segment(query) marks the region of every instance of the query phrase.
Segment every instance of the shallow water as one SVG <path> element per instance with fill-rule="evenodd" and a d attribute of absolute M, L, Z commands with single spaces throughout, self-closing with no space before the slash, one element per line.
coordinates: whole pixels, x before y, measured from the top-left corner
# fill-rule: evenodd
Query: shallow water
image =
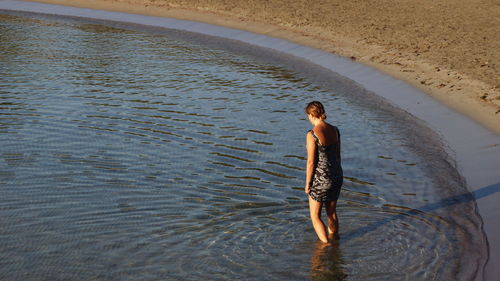
<path fill-rule="evenodd" d="M 483 263 L 481 254 L 486 247 L 475 205 L 462 180 L 434 136 L 416 120 L 372 97 L 357 85 L 331 73 L 320 73 L 296 59 L 232 43 L 168 31 L 115 28 L 81 20 L 33 16 L 29 18 L 3 14 L 0 20 L 0 279 L 15 280 L 158 280 L 235 280 L 469 280 Z M 343 147 L 344 185 L 338 208 L 341 240 L 324 248 L 319 244 L 308 218 L 307 199 L 303 191 L 305 158 L 305 133 L 310 127 L 303 113 L 304 104 L 314 99 L 323 101 L 329 114 L 329 121 L 341 129 Z"/>

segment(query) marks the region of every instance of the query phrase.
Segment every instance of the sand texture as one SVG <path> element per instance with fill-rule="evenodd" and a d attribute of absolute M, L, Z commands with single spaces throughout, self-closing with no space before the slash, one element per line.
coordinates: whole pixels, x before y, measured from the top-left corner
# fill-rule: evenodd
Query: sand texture
<path fill-rule="evenodd" d="M 314 47 L 344 56 L 379 69 L 394 77 L 407 81 L 445 104 L 462 112 L 500 135 L 500 74 L 498 70 L 500 58 L 500 2 L 493 0 L 425 0 L 421 1 L 405 0 L 318 0 L 314 1 L 300 0 L 287 1 L 283 0 L 89 0 L 42 0 L 42 2 L 74 6 L 194 20 L 236 28 L 286 39 L 293 42 Z"/>

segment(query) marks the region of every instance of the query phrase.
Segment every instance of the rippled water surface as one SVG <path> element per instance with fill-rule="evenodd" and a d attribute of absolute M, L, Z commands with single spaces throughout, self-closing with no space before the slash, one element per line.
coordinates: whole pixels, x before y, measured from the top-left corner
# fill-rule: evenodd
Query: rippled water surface
<path fill-rule="evenodd" d="M 296 58 L 263 59 L 272 54 L 265 50 L 253 50 L 228 42 L 215 47 L 199 38 L 190 40 L 173 31 L 142 32 L 94 24 L 89 21 L 34 16 L 29 18 L 0 14 L 0 280 L 411 280 L 469 280 L 483 263 L 479 255 L 485 245 L 474 203 L 461 179 L 434 138 L 408 116 L 370 98 L 364 90 L 332 73 L 316 75 L 286 65 Z M 338 207 L 341 240 L 323 248 L 318 242 L 308 217 L 307 199 L 303 191 L 305 158 L 305 133 L 310 127 L 303 113 L 304 105 L 314 99 L 323 101 L 329 114 L 329 121 L 339 126 L 342 135 L 345 182 Z"/>

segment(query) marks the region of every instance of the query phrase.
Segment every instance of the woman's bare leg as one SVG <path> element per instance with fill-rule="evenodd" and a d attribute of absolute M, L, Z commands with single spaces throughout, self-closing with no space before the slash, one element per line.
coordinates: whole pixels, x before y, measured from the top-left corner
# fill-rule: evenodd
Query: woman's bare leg
<path fill-rule="evenodd" d="M 328 242 L 327 231 L 323 222 L 321 219 L 321 217 L 322 203 L 314 200 L 310 197 L 309 196 L 309 201 L 310 215 L 313 226 L 318 237 L 322 242 L 326 243 Z"/>
<path fill-rule="evenodd" d="M 339 224 L 338 218 L 336 212 L 336 206 L 337 202 L 336 201 L 332 201 L 325 204 L 327 214 L 328 228 L 328 237 L 332 239 L 337 238 L 338 238 Z"/>

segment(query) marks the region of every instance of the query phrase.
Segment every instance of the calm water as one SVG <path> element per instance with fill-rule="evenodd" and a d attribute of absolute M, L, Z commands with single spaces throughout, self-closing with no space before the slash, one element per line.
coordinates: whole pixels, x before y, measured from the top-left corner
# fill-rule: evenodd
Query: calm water
<path fill-rule="evenodd" d="M 297 58 L 273 57 L 267 50 L 251 50 L 239 45 L 203 43 L 203 38 L 172 31 L 145 32 L 103 26 L 82 21 L 34 16 L 30 18 L 0 14 L 0 280 L 411 280 L 469 280 L 484 262 L 480 255 L 486 246 L 474 203 L 460 177 L 432 134 L 410 117 L 371 97 L 358 87 L 331 73 L 316 74 L 289 66 Z M 329 113 L 329 121 L 339 126 L 342 134 L 345 182 L 338 207 L 341 240 L 332 246 L 320 247 L 308 217 L 307 199 L 303 191 L 305 159 L 305 133 L 310 127 L 303 113 L 304 104 L 314 99 L 323 101 Z"/>

